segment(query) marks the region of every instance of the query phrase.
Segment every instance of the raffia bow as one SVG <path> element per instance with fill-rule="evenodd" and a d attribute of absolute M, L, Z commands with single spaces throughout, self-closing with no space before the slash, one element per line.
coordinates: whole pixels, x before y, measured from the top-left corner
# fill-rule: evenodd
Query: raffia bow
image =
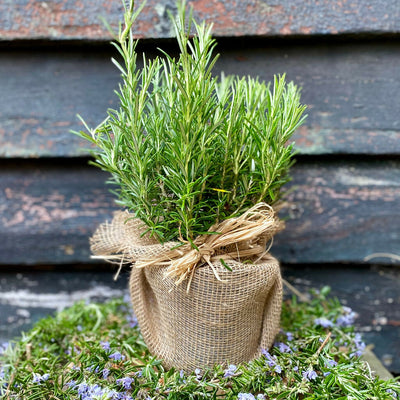
<path fill-rule="evenodd" d="M 211 227 L 208 234 L 198 236 L 192 243 L 186 242 L 168 242 L 163 245 L 157 244 L 146 238 L 147 242 L 138 247 L 134 239 L 129 243 L 129 236 L 135 235 L 138 239 L 137 225 L 129 231 L 129 226 L 124 227 L 128 232 L 121 234 L 120 230 L 116 229 L 116 225 L 121 223 L 121 218 L 109 224 L 103 224 L 94 235 L 91 241 L 94 258 L 100 258 L 112 262 L 117 262 L 121 265 L 125 263 L 132 263 L 138 268 L 150 267 L 156 265 L 166 267 L 165 275 L 176 279 L 175 283 L 178 285 L 188 278 L 188 291 L 190 286 L 196 267 L 207 264 L 211 267 L 216 278 L 222 281 L 213 263 L 219 261 L 226 265 L 225 261 L 230 260 L 258 262 L 268 251 L 267 243 L 271 241 L 275 233 L 283 228 L 283 224 L 278 218 L 273 208 L 265 203 L 258 203 L 240 216 L 228 219 Z M 130 214 L 126 213 L 124 225 L 127 225 L 126 221 Z"/>

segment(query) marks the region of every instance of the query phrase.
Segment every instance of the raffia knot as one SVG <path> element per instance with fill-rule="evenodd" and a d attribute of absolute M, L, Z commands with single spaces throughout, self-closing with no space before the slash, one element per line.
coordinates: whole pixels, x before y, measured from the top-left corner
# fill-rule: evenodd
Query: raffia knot
<path fill-rule="evenodd" d="M 96 257 L 119 263 L 132 263 L 135 267 L 140 268 L 155 266 L 165 266 L 165 275 L 174 278 L 177 285 L 189 278 L 188 290 L 196 267 L 207 264 L 211 267 L 217 279 L 222 281 L 214 264 L 219 261 L 225 265 L 225 261 L 233 260 L 257 263 L 269 250 L 266 245 L 272 241 L 273 236 L 284 226 L 277 216 L 273 208 L 265 203 L 258 203 L 239 217 L 230 218 L 212 226 L 207 234 L 198 236 L 192 243 L 186 242 L 168 242 L 162 245 L 145 235 L 140 235 L 143 230 L 143 223 L 135 218 L 128 212 L 116 214 L 111 224 L 102 224 L 91 239 L 91 248 Z"/>

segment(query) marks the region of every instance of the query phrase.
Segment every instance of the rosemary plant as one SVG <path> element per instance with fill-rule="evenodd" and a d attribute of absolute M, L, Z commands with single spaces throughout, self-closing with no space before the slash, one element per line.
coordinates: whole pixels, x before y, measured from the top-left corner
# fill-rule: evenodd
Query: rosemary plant
<path fill-rule="evenodd" d="M 211 35 L 211 25 L 195 23 L 191 12 L 186 16 L 184 0 L 179 3 L 177 17 L 172 19 L 180 52 L 179 57 L 174 58 L 164 52 L 160 57 L 150 60 L 144 56 L 142 70 L 137 67 L 137 41 L 134 37 L 132 27 L 140 10 L 134 13 L 134 1 L 130 0 L 125 7 L 124 23 L 121 27 L 114 43 L 124 62 L 113 61 L 122 74 L 122 82 L 117 93 L 120 101 L 119 109 L 109 110 L 107 119 L 94 129 L 76 133 L 95 145 L 91 151 L 96 166 L 111 173 L 110 182 L 117 185 L 118 204 L 129 209 L 148 226 L 149 231 L 161 242 L 178 238 L 190 240 L 205 232 L 216 222 L 241 214 L 258 202 L 274 203 L 279 199 L 281 186 L 289 180 L 288 171 L 293 161 L 293 144 L 287 144 L 293 133 L 303 123 L 305 106 L 300 104 L 300 91 L 294 83 L 285 83 L 285 76 L 275 76 L 272 86 L 251 77 L 241 78 L 234 76 L 213 76 L 212 70 L 218 57 L 212 54 L 216 44 Z"/>
<path fill-rule="evenodd" d="M 299 302 L 295 297 L 283 303 L 282 330 L 273 349 L 249 363 L 238 365 L 217 365 L 211 370 L 196 369 L 192 374 L 187 375 L 175 370 L 165 371 L 159 360 L 153 358 L 144 344 L 129 304 L 121 299 L 115 299 L 103 304 L 88 304 L 78 303 L 56 315 L 39 321 L 23 337 L 8 344 L 0 344 L 0 398 L 32 400 L 43 399 L 76 400 L 151 399 L 186 400 L 246 400 L 286 399 L 291 400 L 342 399 L 400 399 L 400 378 L 383 380 L 373 375 L 369 367 L 359 358 L 365 345 L 354 331 L 352 311 L 344 307 L 336 300 L 324 297 L 328 290 L 324 289 L 315 294 L 310 303 Z"/>

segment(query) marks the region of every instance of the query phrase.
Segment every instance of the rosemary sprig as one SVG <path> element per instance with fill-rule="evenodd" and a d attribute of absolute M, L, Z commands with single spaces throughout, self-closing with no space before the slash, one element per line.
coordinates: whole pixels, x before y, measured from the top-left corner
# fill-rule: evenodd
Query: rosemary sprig
<path fill-rule="evenodd" d="M 75 132 L 96 146 L 91 152 L 94 157 L 93 164 L 111 174 L 110 182 L 116 185 L 118 204 L 134 212 L 161 242 L 179 238 L 190 240 L 205 232 L 215 223 L 244 212 L 256 203 L 262 201 L 272 204 L 279 199 L 281 186 L 289 181 L 288 171 L 293 162 L 293 144 L 287 144 L 293 133 L 303 122 L 305 106 L 300 104 L 300 90 L 292 83 L 286 83 L 284 75 L 274 77 L 272 87 L 251 77 L 213 76 L 212 71 L 218 57 L 213 54 L 216 43 L 211 34 L 211 25 L 196 23 L 191 12 L 187 16 L 185 0 L 179 3 L 177 17 L 172 19 L 180 52 L 179 56 L 174 58 L 164 52 L 153 60 L 143 59 L 143 69 L 137 67 L 136 41 L 132 28 L 140 10 L 134 12 L 134 1 L 130 0 L 125 6 L 124 24 L 120 28 L 114 44 L 124 62 L 112 61 L 121 72 L 122 82 L 118 90 L 119 108 L 108 112 L 108 118 L 95 129 L 87 128 L 89 132 Z"/>

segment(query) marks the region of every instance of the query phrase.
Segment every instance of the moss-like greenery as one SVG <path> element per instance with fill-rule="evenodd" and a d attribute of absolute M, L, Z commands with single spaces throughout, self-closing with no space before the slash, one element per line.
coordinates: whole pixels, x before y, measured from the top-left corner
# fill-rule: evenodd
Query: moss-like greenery
<path fill-rule="evenodd" d="M 310 303 L 299 303 L 295 297 L 284 303 L 282 317 L 282 330 L 274 347 L 252 362 L 241 365 L 219 365 L 211 370 L 198 369 L 188 376 L 179 371 L 164 371 L 160 361 L 150 355 L 144 343 L 129 304 L 121 298 L 102 304 L 90 304 L 78 303 L 53 317 L 41 320 L 19 340 L 0 347 L 0 388 L 0 397 L 7 399 L 83 399 L 87 400 L 124 399 L 330 399 L 396 399 L 400 391 L 400 383 L 396 380 L 384 381 L 374 377 L 369 368 L 360 358 L 364 345 L 352 327 L 354 313 L 336 300 L 326 299 L 326 290 L 314 294 Z"/>

